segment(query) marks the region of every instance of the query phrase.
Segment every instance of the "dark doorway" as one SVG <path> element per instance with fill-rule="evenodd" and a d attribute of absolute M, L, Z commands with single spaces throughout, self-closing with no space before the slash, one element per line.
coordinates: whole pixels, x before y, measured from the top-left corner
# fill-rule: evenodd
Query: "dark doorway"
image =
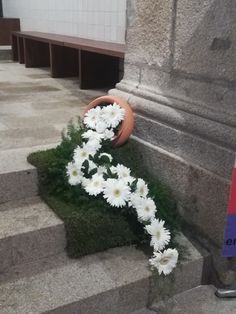
<path fill-rule="evenodd" d="M 0 17 L 3 17 L 3 13 L 2 0 L 0 0 Z"/>

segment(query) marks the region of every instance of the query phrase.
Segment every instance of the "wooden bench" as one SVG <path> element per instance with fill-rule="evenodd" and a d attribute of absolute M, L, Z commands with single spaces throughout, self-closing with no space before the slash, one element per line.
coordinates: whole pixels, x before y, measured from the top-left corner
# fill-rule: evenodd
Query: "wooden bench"
<path fill-rule="evenodd" d="M 16 18 L 6 18 L 0 17 L 0 45 L 10 45 L 11 43 L 11 33 L 14 31 L 19 31 L 20 29 L 20 19 Z"/>
<path fill-rule="evenodd" d="M 51 76 L 56 78 L 79 76 L 79 85 L 81 89 L 112 87 L 121 79 L 120 72 L 124 58 L 125 49 L 125 45 L 86 39 L 82 38 L 53 34 L 37 32 L 12 32 L 12 53 L 14 61 L 18 61 L 23 64 L 28 68 L 33 67 L 50 67 Z"/>

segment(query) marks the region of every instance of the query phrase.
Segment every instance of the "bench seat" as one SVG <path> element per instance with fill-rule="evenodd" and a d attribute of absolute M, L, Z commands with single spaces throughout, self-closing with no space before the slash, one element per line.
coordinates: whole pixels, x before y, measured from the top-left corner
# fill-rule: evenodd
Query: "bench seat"
<path fill-rule="evenodd" d="M 79 76 L 79 85 L 81 89 L 113 87 L 121 78 L 121 74 L 125 51 L 125 45 L 69 36 L 64 35 L 36 32 L 12 32 L 12 44 L 13 60 L 18 61 L 28 67 L 50 67 L 51 77 L 66 77 Z"/>

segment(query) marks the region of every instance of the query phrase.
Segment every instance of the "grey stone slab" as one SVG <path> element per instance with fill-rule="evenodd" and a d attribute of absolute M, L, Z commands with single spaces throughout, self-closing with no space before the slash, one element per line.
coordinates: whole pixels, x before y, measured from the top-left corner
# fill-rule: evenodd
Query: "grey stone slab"
<path fill-rule="evenodd" d="M 22 234 L 43 228 L 47 228 L 51 226 L 56 225 L 59 223 L 62 224 L 61 220 L 54 214 L 52 210 L 50 210 L 46 204 L 36 197 L 33 202 L 26 205 L 24 204 L 8 210 L 2 210 L 1 216 L 0 239 L 17 235 L 17 234 L 22 233 Z M 0 206 L 3 207 L 2 208 L 10 206 L 7 203 Z"/>
<path fill-rule="evenodd" d="M 109 268 L 104 263 L 108 258 L 109 252 L 101 253 L 94 255 L 87 256 L 77 260 L 64 257 L 60 258 L 55 257 L 51 258 L 50 267 L 44 266 L 40 273 L 31 272 L 29 276 L 26 276 L 27 270 L 23 270 L 23 279 L 19 275 L 19 266 L 18 269 L 18 278 L 13 279 L 0 285 L 0 293 L 1 297 L 0 310 L 2 314 L 21 313 L 35 314 L 38 313 L 52 313 L 56 314 L 67 313 L 83 313 L 90 314 L 95 313 L 102 314 L 106 313 L 117 314 L 127 314 L 144 307 L 137 308 L 139 305 L 146 304 L 148 287 L 147 283 L 151 274 L 146 272 L 147 259 L 141 251 L 138 251 L 133 248 L 125 247 L 115 252 L 116 249 L 111 250 L 111 254 L 114 258 Z M 111 274 L 117 272 L 117 266 L 122 258 L 124 253 L 127 262 L 124 266 L 123 273 L 127 272 L 127 280 L 121 284 L 116 280 L 113 280 Z M 135 260 L 138 260 L 139 269 L 142 274 L 138 273 L 133 267 Z M 28 269 L 33 269 L 32 264 Z"/>
<path fill-rule="evenodd" d="M 0 146 L 0 150 L 5 150 L 12 149 L 12 147 L 16 148 L 29 147 L 41 145 L 45 145 L 59 142 L 61 138 L 60 132 L 56 130 L 53 126 L 45 126 L 41 125 L 41 127 L 33 126 L 26 128 L 21 128 L 9 129 L 5 131 L 0 132 L 1 138 L 2 138 Z"/>
<path fill-rule="evenodd" d="M 0 152 L 0 204 L 6 202 L 25 198 L 34 196 L 38 194 L 38 181 L 37 172 L 35 168 L 27 162 L 27 157 L 31 152 L 48 149 L 56 146 L 56 142 L 52 144 L 43 146 L 36 146 L 29 148 L 12 149 Z"/>
<path fill-rule="evenodd" d="M 7 126 L 2 123 L 0 123 L 0 131 L 4 131 L 8 129 Z"/>
<path fill-rule="evenodd" d="M 3 150 L 20 148 L 53 143 L 57 143 L 61 138 L 61 132 L 60 125 L 64 128 L 72 118 L 77 117 L 81 114 L 87 104 L 93 99 L 106 93 L 105 91 L 91 90 L 80 90 L 78 87 L 78 78 L 62 79 L 54 79 L 49 77 L 49 69 L 43 69 L 33 68 L 27 69 L 23 66 L 16 63 L 6 63 L 0 62 L 0 148 Z"/>
<path fill-rule="evenodd" d="M 223 1 L 207 0 L 203 1 L 187 0 L 178 0 L 175 33 L 176 38 L 175 42 L 174 68 L 183 71 L 207 77 L 218 79 L 235 80 L 236 75 L 236 71 L 232 64 L 235 59 L 236 43 L 236 38 L 234 30 L 236 23 L 235 17 L 236 5 L 235 1 Z"/>
<path fill-rule="evenodd" d="M 185 251 L 185 255 L 171 275 L 165 276 L 160 277 L 157 273 L 154 273 L 151 284 L 149 299 L 149 304 L 155 303 L 164 302 L 173 296 L 182 292 L 193 288 L 201 285 L 204 272 L 204 260 L 208 257 L 202 255 L 184 235 L 180 234 L 175 240 L 183 247 Z"/>
<path fill-rule="evenodd" d="M 147 262 L 142 253 L 137 254 L 137 250 L 132 246 L 126 247 L 111 249 L 105 252 L 97 254 L 97 258 L 99 258 L 103 264 L 104 268 L 109 272 L 112 280 L 115 281 L 118 286 L 122 286 L 128 282 L 134 282 L 132 281 L 142 280 L 143 278 L 147 278 L 150 274 L 148 267 Z M 128 265 L 131 272 L 127 272 L 126 267 Z M 114 268 L 118 271 L 115 272 L 109 271 Z"/>
<path fill-rule="evenodd" d="M 0 274 L 2 274 L 6 269 L 10 268 L 13 264 L 12 254 L 11 245 L 11 239 L 9 238 L 5 238 L 7 239 L 2 239 L 0 242 Z"/>
<path fill-rule="evenodd" d="M 169 60 L 171 52 L 170 49 L 170 44 L 172 25 L 172 1 L 158 0 L 147 0 L 145 1 L 139 0 L 135 2 L 132 14 L 133 16 L 132 21 L 130 18 L 129 26 L 127 32 L 127 52 L 125 57 L 126 61 L 133 63 L 143 63 L 154 64 L 160 67 L 169 68 Z"/>
<path fill-rule="evenodd" d="M 236 150 L 236 144 L 235 140 L 236 136 L 235 132 L 235 121 L 231 123 L 234 120 L 229 120 L 223 123 L 224 116 L 221 117 L 223 120 L 218 119 L 221 114 L 222 113 L 218 112 L 218 117 L 208 116 L 209 110 L 199 107 L 198 110 L 194 106 L 193 111 L 187 109 L 187 102 L 183 108 L 182 105 L 182 101 L 163 95 L 156 95 L 154 98 L 153 89 L 149 90 L 145 89 L 139 89 L 132 86 L 130 90 L 125 92 L 116 90 L 110 91 L 115 95 L 122 97 L 127 98 L 133 109 L 137 113 L 146 117 L 150 117 L 154 120 L 164 123 L 178 130 L 182 130 L 195 136 L 201 137 L 203 139 L 234 151 Z M 124 86 L 121 82 L 118 87 L 122 89 Z M 190 103 L 188 107 L 192 107 Z M 203 109 L 204 113 L 200 113 Z"/>
<path fill-rule="evenodd" d="M 35 145 L 31 147 L 13 149 L 3 150 L 0 153 L 0 174 L 8 174 L 12 172 L 15 172 L 25 170 L 30 170 L 35 169 L 32 165 L 27 162 L 27 158 L 29 154 L 33 152 L 45 150 L 55 147 L 59 143 L 57 142 L 54 143 L 46 145 Z"/>
<path fill-rule="evenodd" d="M 187 161 L 210 171 L 225 178 L 231 178 L 232 168 L 235 158 L 235 151 L 228 149 L 204 139 L 187 132 L 187 131 L 168 125 L 161 121 L 153 120 L 152 118 L 136 115 L 136 120 L 135 129 L 133 134 L 137 137 L 154 145 L 166 150 L 183 158 Z"/>
<path fill-rule="evenodd" d="M 201 286 L 177 295 L 161 306 L 153 306 L 157 313 L 162 314 L 190 314 L 188 313 L 195 314 L 231 314 L 236 313 L 236 304 L 235 299 L 220 299 L 215 296 L 215 291 L 216 291 L 215 287 L 211 286 Z"/>
<path fill-rule="evenodd" d="M 225 224 L 226 210 L 228 202 L 228 198 L 230 186 L 230 182 L 208 171 L 189 162 L 178 156 L 139 139 L 135 138 L 137 144 L 137 148 L 141 151 L 144 158 L 147 169 L 170 187 L 179 203 L 179 208 L 182 215 L 187 222 L 198 227 L 202 234 L 208 237 L 216 244 L 221 247 L 223 239 L 223 231 Z"/>
<path fill-rule="evenodd" d="M 30 202 L 26 206 L 25 204 L 14 208 L 13 209 L 1 210 L 0 233 L 1 260 L 3 265 L 1 271 L 13 265 L 27 263 L 40 258 L 63 252 L 66 244 L 65 241 L 65 232 L 63 223 L 43 202 L 36 198 L 35 198 L 34 203 Z M 10 207 L 7 204 L 6 207 Z"/>
<path fill-rule="evenodd" d="M 0 203 L 9 202 L 7 201 L 15 200 L 38 195 L 38 178 L 36 169 L 28 169 L 30 170 L 25 170 L 8 173 L 4 173 L 0 174 Z"/>

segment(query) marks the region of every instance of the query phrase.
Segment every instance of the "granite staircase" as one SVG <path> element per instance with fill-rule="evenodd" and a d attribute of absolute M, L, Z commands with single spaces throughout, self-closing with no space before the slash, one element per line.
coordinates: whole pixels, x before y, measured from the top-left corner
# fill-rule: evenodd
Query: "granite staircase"
<path fill-rule="evenodd" d="M 38 196 L 38 181 L 36 169 L 27 163 L 26 159 L 28 154 L 35 151 L 51 148 L 60 138 L 60 132 L 70 118 L 76 115 L 90 99 L 99 96 L 102 92 L 89 92 L 85 95 L 79 92 L 76 81 L 71 84 L 66 80 L 56 80 L 49 78 L 43 69 L 28 69 L 10 62 L 2 62 L 0 84 L 0 142 L 1 146 L 0 157 L 0 314 L 37 314 L 41 313 L 90 314 L 188 314 L 219 314 L 228 312 L 218 312 L 226 305 L 215 300 L 213 288 L 209 286 L 200 286 L 207 283 L 208 256 L 200 252 L 182 235 L 178 240 L 187 248 L 188 256 L 175 271 L 173 275 L 163 278 L 152 274 L 148 268 L 148 258 L 140 251 L 132 247 L 117 248 L 78 259 L 69 259 L 65 251 L 66 241 L 64 224 Z M 210 312 L 206 305 L 208 300 L 215 312 Z M 230 301 L 227 307 L 232 309 L 231 313 L 236 313 Z M 43 146 L 35 146 L 43 143 L 48 144 Z M 198 306 L 201 311 L 197 312 Z M 201 309 L 199 303 L 203 304 Z"/>
<path fill-rule="evenodd" d="M 65 252 L 66 242 L 64 224 L 38 196 L 37 175 L 36 169 L 27 163 L 26 159 L 29 152 L 48 148 L 52 145 L 29 148 L 10 149 L 0 153 L 0 285 L 0 314 L 69 313 L 92 314 L 96 313 L 109 314 L 135 314 L 156 313 L 147 308 L 162 301 L 166 293 L 170 296 L 201 285 L 204 262 L 204 258 L 183 235 L 178 240 L 188 248 L 188 259 L 176 270 L 174 282 L 153 277 L 147 266 L 149 261 L 144 254 L 133 247 L 127 247 L 112 249 L 105 252 L 76 259 L 70 259 Z"/>

